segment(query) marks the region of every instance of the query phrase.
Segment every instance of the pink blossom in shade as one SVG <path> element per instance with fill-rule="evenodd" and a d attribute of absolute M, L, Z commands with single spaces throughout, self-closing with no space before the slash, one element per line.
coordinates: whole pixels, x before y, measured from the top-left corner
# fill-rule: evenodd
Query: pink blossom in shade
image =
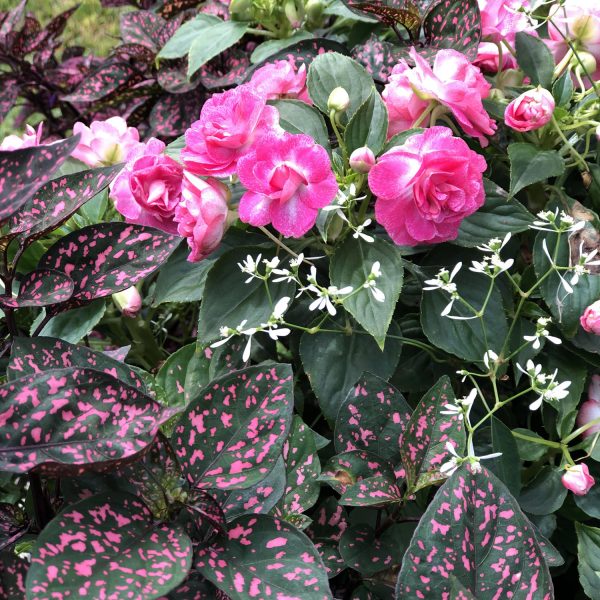
<path fill-rule="evenodd" d="M 567 37 L 578 50 L 590 52 L 597 61 L 597 68 L 595 72 L 590 74 L 595 81 L 600 80 L 600 3 L 595 0 L 565 0 L 564 4 L 560 7 L 557 2 L 550 10 L 551 21 L 548 22 L 548 32 L 550 39 L 545 41 L 552 52 L 556 63 L 563 59 L 569 48 L 568 44 L 563 37 Z"/>
<path fill-rule="evenodd" d="M 338 190 L 335 176 L 332 171 L 327 151 L 308 135 L 283 133 L 284 134 L 268 134 L 259 139 L 253 149 L 240 160 L 238 166 L 238 177 L 248 191 L 242 196 L 239 206 L 239 216 L 242 221 L 255 226 L 264 226 L 270 223 L 278 231 L 286 237 L 301 237 L 315 224 L 319 208 L 326 206 L 333 200 Z"/>
<path fill-rule="evenodd" d="M 420 134 L 413 135 L 401 146 L 395 147 L 381 156 L 369 173 L 368 179 L 370 188 L 377 198 L 375 205 L 375 219 L 383 226 L 396 244 L 410 246 L 435 243 L 456 239 L 461 221 L 482 206 L 485 198 L 482 175 L 486 168 L 486 163 L 483 157 L 470 149 L 462 139 L 452 136 L 451 130 L 445 127 L 433 127 Z"/>
<path fill-rule="evenodd" d="M 600 335 L 600 300 L 597 300 L 586 308 L 580 318 L 580 323 L 582 327 L 586 332 L 595 334 L 596 335 Z"/>
<path fill-rule="evenodd" d="M 590 422 L 600 418 L 600 375 L 594 375 L 588 389 L 588 399 L 580 406 L 576 422 L 578 428 L 585 426 Z M 600 431 L 600 422 L 591 426 L 581 434 L 584 438 L 594 435 Z"/>
<path fill-rule="evenodd" d="M 238 159 L 249 151 L 253 143 L 263 135 L 274 130 L 279 130 L 278 120 L 279 116 L 275 107 L 266 105 L 266 97 L 260 94 L 248 83 L 219 94 L 215 94 L 203 105 L 199 120 L 193 123 L 184 135 L 186 144 L 181 153 L 187 170 L 194 174 L 218 177 L 226 177 L 236 172 Z"/>
<path fill-rule="evenodd" d="M 170 233 L 177 233 L 177 225 L 174 221 L 175 209 L 181 200 L 183 177 L 183 168 L 178 162 L 163 154 L 166 144 L 152 137 L 148 142 L 133 150 L 128 163 L 111 184 L 110 189 L 116 208 L 128 222 L 155 227 Z"/>
<path fill-rule="evenodd" d="M 88 127 L 82 122 L 74 123 L 73 134 L 80 134 L 80 141 L 71 156 L 91 167 L 107 166 L 127 161 L 132 151 L 141 146 L 138 130 L 133 127 L 128 127 L 126 121 L 122 118 L 117 116 L 108 118 L 104 121 L 95 121 Z"/>
<path fill-rule="evenodd" d="M 584 462 L 577 465 L 567 465 L 564 473 L 561 479 L 563 486 L 576 495 L 586 495 L 595 483 L 595 479 L 590 475 L 588 467 Z"/>
<path fill-rule="evenodd" d="M 135 318 L 141 310 L 142 306 L 142 299 L 139 292 L 135 286 L 132 286 L 128 288 L 112 295 L 113 302 L 122 313 L 125 316 L 131 318 Z"/>
<path fill-rule="evenodd" d="M 175 220 L 177 224 L 179 234 L 187 239 L 190 250 L 188 261 L 197 262 L 203 259 L 217 248 L 227 228 L 229 190 L 226 185 L 212 178 L 204 180 L 190 173 L 184 172 L 182 199 L 175 211 Z"/>
<path fill-rule="evenodd" d="M 20 136 L 12 134 L 5 137 L 0 144 L 0 150 L 5 151 L 9 151 L 36 146 L 40 146 L 43 127 L 43 123 L 40 123 L 36 129 L 29 125 L 26 125 L 26 131 Z"/>
<path fill-rule="evenodd" d="M 547 124 L 552 118 L 555 107 L 555 102 L 551 93 L 543 88 L 539 87 L 523 93 L 515 99 L 506 107 L 504 117 L 506 125 L 515 130 L 521 132 L 525 132 L 535 130 L 540 128 Z"/>
<path fill-rule="evenodd" d="M 261 67 L 254 72 L 249 83 L 258 93 L 264 96 L 269 100 L 284 98 L 300 100 L 308 104 L 312 104 L 306 86 L 306 67 L 303 63 L 297 71 L 294 66 L 290 61 L 280 60 L 273 63 L 269 63 Z"/>

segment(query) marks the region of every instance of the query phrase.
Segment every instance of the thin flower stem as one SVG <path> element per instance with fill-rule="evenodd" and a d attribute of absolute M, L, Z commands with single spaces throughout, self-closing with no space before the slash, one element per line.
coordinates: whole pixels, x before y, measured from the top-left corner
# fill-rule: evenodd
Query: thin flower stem
<path fill-rule="evenodd" d="M 552 115 L 551 122 L 555 130 L 576 161 L 577 161 L 584 171 L 588 170 L 587 164 L 583 158 L 568 140 L 564 134 L 554 116 Z"/>
<path fill-rule="evenodd" d="M 553 441 L 526 435 L 516 431 L 512 430 L 511 432 L 514 437 L 521 440 L 558 449 L 562 449 L 561 443 Z"/>
<path fill-rule="evenodd" d="M 590 421 L 581 427 L 575 430 L 570 434 L 562 440 L 563 444 L 567 444 L 592 427 L 600 424 L 600 417 Z"/>

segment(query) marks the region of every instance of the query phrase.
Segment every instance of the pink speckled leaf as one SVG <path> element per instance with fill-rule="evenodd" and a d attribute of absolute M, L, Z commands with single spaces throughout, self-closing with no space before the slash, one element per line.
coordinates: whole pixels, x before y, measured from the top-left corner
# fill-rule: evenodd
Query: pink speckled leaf
<path fill-rule="evenodd" d="M 23 238 L 31 241 L 56 228 L 73 214 L 82 205 L 106 188 L 123 166 L 113 166 L 83 171 L 53 179 L 40 188 L 12 217 L 10 221 L 10 235 L 23 234 Z"/>
<path fill-rule="evenodd" d="M 354 484 L 347 487 L 339 500 L 341 505 L 350 506 L 372 506 L 381 507 L 401 503 L 403 499 L 403 495 L 397 482 L 394 475 L 387 472 L 386 473 L 364 478 Z"/>
<path fill-rule="evenodd" d="M 70 277 L 59 271 L 48 269 L 38 269 L 27 274 L 21 281 L 18 295 L 17 297 L 7 296 L 0 296 L 0 307 L 5 308 L 41 307 L 55 304 L 67 301 L 72 296 L 74 289 L 74 282 Z"/>
<path fill-rule="evenodd" d="M 211 90 L 238 85 L 244 81 L 251 65 L 249 55 L 249 53 L 234 47 L 228 49 L 202 67 L 197 74 L 198 79 L 206 89 Z"/>
<path fill-rule="evenodd" d="M 365 373 L 350 392 L 339 410 L 335 425 L 335 448 L 338 453 L 353 450 L 366 450 L 395 464 L 400 461 L 400 440 L 411 417 L 411 410 L 401 393 L 393 386 L 377 376 Z"/>
<path fill-rule="evenodd" d="M 9 151 L 0 151 L 0 224 L 4 223 L 7 219 L 24 205 L 40 186 L 50 179 L 55 170 L 62 164 L 75 148 L 79 139 L 79 135 L 47 145 L 38 146 Z"/>
<path fill-rule="evenodd" d="M 29 566 L 29 562 L 25 559 L 19 558 L 11 549 L 0 553 L 0 597 L 9 600 L 25 600 L 25 580 Z"/>
<path fill-rule="evenodd" d="M 152 599 L 167 593 L 178 586 L 186 577 L 191 566 L 193 550 L 189 537 L 178 528 L 165 524 L 154 522 L 152 514 L 143 502 L 133 495 L 112 492 L 107 494 L 100 494 L 68 506 L 46 526 L 37 540 L 32 552 L 31 565 L 27 578 L 28 599 L 80 597 L 122 599 L 127 598 Z"/>
<path fill-rule="evenodd" d="M 190 8 L 195 8 L 198 4 L 198 0 L 163 0 L 160 7 L 157 11 L 166 19 L 170 19 L 177 14 Z"/>
<path fill-rule="evenodd" d="M 89 226 L 73 232 L 62 238 L 51 247 L 39 261 L 38 268 L 47 268 L 61 271 L 73 279 L 76 288 L 71 299 L 53 310 L 63 310 L 85 304 L 95 299 L 107 296 L 130 287 L 156 270 L 172 253 L 180 241 L 178 237 L 150 227 L 113 222 Z"/>
<path fill-rule="evenodd" d="M 362 44 L 355 46 L 352 50 L 352 54 L 353 58 L 363 65 L 376 81 L 383 83 L 387 82 L 394 66 L 398 63 L 401 58 L 406 58 L 408 53 L 406 49 L 386 41 L 380 40 L 378 35 L 372 34 L 368 40 Z"/>
<path fill-rule="evenodd" d="M 415 410 L 407 427 L 401 445 L 402 462 L 406 473 L 407 484 L 412 493 L 422 488 L 444 479 L 439 470 L 442 464 L 452 457 L 444 445 L 450 440 L 459 451 L 463 448 L 465 441 L 465 431 L 463 421 L 456 415 L 441 414 L 446 404 L 451 404 L 456 400 L 448 376 L 443 376 L 424 396 Z"/>
<path fill-rule="evenodd" d="M 12 343 L 10 360 L 7 369 L 7 376 L 9 380 L 50 370 L 77 367 L 92 369 L 103 372 L 120 380 L 143 393 L 147 393 L 147 386 L 138 374 L 128 365 L 114 359 L 104 353 L 82 346 L 72 344 L 60 339 L 40 336 L 33 338 L 16 337 Z"/>
<path fill-rule="evenodd" d="M 272 598 L 276 600 L 328 600 L 332 598 L 328 585 L 326 572 L 317 550 L 308 538 L 286 522 L 264 515 L 241 517 L 231 524 L 227 536 L 219 536 L 211 546 L 199 550 L 194 567 L 233 600 L 247 600 L 251 598 Z"/>
<path fill-rule="evenodd" d="M 187 491 L 183 508 L 189 519 L 186 524 L 186 530 L 193 541 L 202 541 L 216 533 L 226 533 L 226 518 L 223 509 L 214 497 L 208 493 L 201 490 L 191 489 Z"/>
<path fill-rule="evenodd" d="M 18 79 L 10 74 L 2 73 L 0 76 L 0 119 L 3 120 L 14 105 L 18 97 L 19 90 Z"/>
<path fill-rule="evenodd" d="M 120 28 L 122 41 L 127 44 L 138 44 L 144 46 L 157 52 L 167 40 L 162 40 L 160 35 L 165 25 L 165 20 L 159 15 L 150 11 L 140 10 L 127 12 L 121 15 L 120 20 Z"/>
<path fill-rule="evenodd" d="M 421 19 L 418 8 L 411 0 L 372 0 L 368 1 L 354 0 L 343 0 L 343 2 L 349 9 L 358 14 L 366 14 L 375 18 L 390 27 L 397 25 L 402 25 L 410 33 L 411 39 L 415 39 L 418 35 L 421 23 Z"/>
<path fill-rule="evenodd" d="M 345 508 L 339 505 L 336 499 L 328 496 L 318 508 L 306 532 L 319 552 L 330 579 L 343 571 L 345 567 L 344 561 L 341 557 L 339 549 L 339 542 L 342 535 L 348 526 L 348 517 Z"/>
<path fill-rule="evenodd" d="M 273 468 L 289 431 L 292 416 L 293 400 L 292 370 L 289 365 L 278 364 L 252 367 L 226 375 L 214 381 L 201 391 L 197 399 L 191 402 L 176 426 L 172 438 L 172 443 L 177 449 L 177 456 L 190 483 L 201 489 L 242 489 L 250 487 L 264 479 Z"/>
<path fill-rule="evenodd" d="M 462 467 L 456 471 L 440 489 L 422 517 L 404 559 L 398 578 L 396 591 L 398 600 L 426 599 L 431 597 L 466 598 L 510 598 L 514 600 L 551 600 L 554 596 L 551 577 L 534 529 L 505 485 L 484 467 L 479 473 L 472 473 L 469 467 Z"/>
<path fill-rule="evenodd" d="M 12 544 L 26 533 L 28 528 L 28 524 L 24 512 L 15 505 L 4 502 L 0 504 L 0 552 Z"/>
<path fill-rule="evenodd" d="M 76 474 L 91 470 L 103 470 L 133 460 L 153 442 L 160 424 L 173 415 L 172 411 L 163 407 L 151 398 L 104 373 L 88 369 L 71 368 L 46 371 L 14 380 L 0 387 L 0 470 L 16 473 L 25 473 L 33 470 L 48 473 Z"/>
<path fill-rule="evenodd" d="M 169 93 L 162 94 L 156 101 L 149 115 L 149 121 L 152 134 L 159 137 L 175 137 L 183 134 L 189 126 L 190 122 L 194 121 L 199 113 L 206 98 L 205 93 L 199 89 L 182 94 L 176 93 L 171 94 Z"/>

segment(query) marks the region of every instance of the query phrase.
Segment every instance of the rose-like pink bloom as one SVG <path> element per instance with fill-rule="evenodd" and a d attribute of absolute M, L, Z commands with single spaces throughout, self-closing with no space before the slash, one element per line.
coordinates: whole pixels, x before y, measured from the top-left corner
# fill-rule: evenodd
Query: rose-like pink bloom
<path fill-rule="evenodd" d="M 452 136 L 451 130 L 445 127 L 433 127 L 420 134 L 413 135 L 401 146 L 393 148 L 381 156 L 369 174 L 369 187 L 377 197 L 375 205 L 375 216 L 396 244 L 412 246 L 424 243 L 438 243 L 456 238 L 462 220 L 483 205 L 485 197 L 482 177 L 487 165 L 483 157 L 470 149 L 463 140 Z"/>
<path fill-rule="evenodd" d="M 595 334 L 596 335 L 600 335 L 600 300 L 597 300 L 586 308 L 584 312 L 580 317 L 580 323 L 582 327 L 586 332 Z"/>
<path fill-rule="evenodd" d="M 18 149 L 30 147 L 39 146 L 41 142 L 43 123 L 39 123 L 37 130 L 30 125 L 26 125 L 26 130 L 22 136 L 12 134 L 5 137 L 0 144 L 0 150 L 5 151 L 17 150 Z"/>
<path fill-rule="evenodd" d="M 291 62 L 283 60 L 278 60 L 273 63 L 269 63 L 261 67 L 255 71 L 249 83 L 252 87 L 269 100 L 283 98 L 300 100 L 308 104 L 313 104 L 306 89 L 306 67 L 303 63 L 297 71 Z"/>
<path fill-rule="evenodd" d="M 491 86 L 484 78 L 479 68 L 471 64 L 463 54 L 451 49 L 440 50 L 436 55 L 433 68 L 419 55 L 413 46 L 409 54 L 416 64 L 411 70 L 402 60 L 399 67 L 395 68 L 396 74 L 401 76 L 394 85 L 398 88 L 383 94 L 390 117 L 390 134 L 410 128 L 414 121 L 408 125 L 408 120 L 414 115 L 420 117 L 430 101 L 436 101 L 448 108 L 466 134 L 477 138 L 483 147 L 488 145 L 485 135 L 493 135 L 496 126 L 483 107 L 482 100 L 488 96 Z M 417 99 L 412 98 L 407 88 L 407 83 Z M 422 105 L 418 101 L 425 101 Z"/>
<path fill-rule="evenodd" d="M 595 479 L 589 474 L 589 469 L 585 463 L 581 463 L 577 465 L 567 465 L 564 473 L 561 479 L 563 486 L 576 495 L 586 495 L 595 483 Z"/>
<path fill-rule="evenodd" d="M 593 375 L 588 390 L 588 398 L 580 407 L 577 417 L 577 427 L 579 428 L 596 419 L 600 419 L 600 375 Z M 582 433 L 582 437 L 588 437 L 600 432 L 600 423 L 590 427 Z"/>
<path fill-rule="evenodd" d="M 215 94 L 203 105 L 199 120 L 193 123 L 185 134 L 186 144 L 181 154 L 187 169 L 194 174 L 221 177 L 232 175 L 236 171 L 239 158 L 249 151 L 253 143 L 263 135 L 277 128 L 279 116 L 275 107 L 266 105 L 266 97 L 260 94 L 248 83 L 219 94 Z"/>
<path fill-rule="evenodd" d="M 114 303 L 124 316 L 131 318 L 135 318 L 139 313 L 142 307 L 142 299 L 139 292 L 135 286 L 131 286 L 125 290 L 113 294 L 112 297 Z"/>
<path fill-rule="evenodd" d="M 514 100 L 506 107 L 504 117 L 506 125 L 519 132 L 525 132 L 535 130 L 541 128 L 551 120 L 555 106 L 555 102 L 551 93 L 544 88 L 538 87 L 538 88 L 524 92 Z"/>
<path fill-rule="evenodd" d="M 369 172 L 376 163 L 376 159 L 374 154 L 371 149 L 366 146 L 364 146 L 354 150 L 349 158 L 349 165 L 356 172 L 364 174 Z"/>
<path fill-rule="evenodd" d="M 597 64 L 596 72 L 590 74 L 595 81 L 600 80 L 600 3 L 590 0 L 566 0 L 561 8 L 557 4 L 550 9 L 551 22 L 548 22 L 548 33 L 550 37 L 546 42 L 552 52 L 557 63 L 565 56 L 569 47 L 563 36 L 567 37 L 579 51 L 587 51 L 595 57 Z"/>
<path fill-rule="evenodd" d="M 188 257 L 189 262 L 199 262 L 217 248 L 227 228 L 227 222 L 229 190 L 226 185 L 213 178 L 204 180 L 192 174 L 184 172 L 182 199 L 175 211 L 175 219 L 177 223 L 179 235 L 186 238 L 191 251 Z"/>
<path fill-rule="evenodd" d="M 177 233 L 177 225 L 174 221 L 175 210 L 181 199 L 183 176 L 183 168 L 178 162 L 163 154 L 166 144 L 152 137 L 148 142 L 133 150 L 130 160 L 110 186 L 111 194 L 115 201 L 115 207 L 129 222 L 158 228 L 169 233 Z"/>
<path fill-rule="evenodd" d="M 335 176 L 332 171 L 326 150 L 307 135 L 283 133 L 282 135 L 268 134 L 258 140 L 254 148 L 239 161 L 238 174 L 241 182 L 248 190 L 241 198 L 239 206 L 239 215 L 241 220 L 255 226 L 264 226 L 271 223 L 276 230 L 288 237 L 301 237 L 315 224 L 319 208 L 326 206 L 333 200 L 338 190 Z"/>
<path fill-rule="evenodd" d="M 107 166 L 127 161 L 132 151 L 140 146 L 139 133 L 135 127 L 128 127 L 126 122 L 122 117 L 109 117 L 104 121 L 94 121 L 88 128 L 83 122 L 75 122 L 73 129 L 73 134 L 80 134 L 80 141 L 71 156 L 91 167 Z"/>

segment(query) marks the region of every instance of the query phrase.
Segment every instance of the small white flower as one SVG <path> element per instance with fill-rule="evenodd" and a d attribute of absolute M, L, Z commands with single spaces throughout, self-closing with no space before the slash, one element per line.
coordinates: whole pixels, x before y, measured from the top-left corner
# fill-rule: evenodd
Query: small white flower
<path fill-rule="evenodd" d="M 501 251 L 511 238 L 511 234 L 509 231 L 501 241 L 499 238 L 493 238 L 487 243 L 477 247 L 477 249 L 483 252 L 487 252 L 497 254 Z"/>
<path fill-rule="evenodd" d="M 263 262 L 269 270 L 273 270 L 273 269 L 277 268 L 280 263 L 280 259 L 276 256 L 273 257 L 273 258 L 269 260 L 267 259 L 263 259 Z"/>
<path fill-rule="evenodd" d="M 251 255 L 247 255 L 246 259 L 243 260 L 242 263 L 238 263 L 238 266 L 242 272 L 250 275 L 249 279 L 246 279 L 245 283 L 249 283 L 255 278 L 257 277 L 258 269 L 262 255 L 260 253 L 255 260 Z"/>
<path fill-rule="evenodd" d="M 273 310 L 272 319 L 278 321 L 282 319 L 290 304 L 291 298 L 286 296 L 281 298 L 276 304 Z"/>
<path fill-rule="evenodd" d="M 561 339 L 551 335 L 550 334 L 547 328 L 548 324 L 552 322 L 551 318 L 547 317 L 541 317 L 537 319 L 536 327 L 536 331 L 534 335 L 523 336 L 523 339 L 528 342 L 532 342 L 532 347 L 537 350 L 541 348 L 541 340 L 546 339 L 552 343 L 558 345 L 562 343 Z"/>
<path fill-rule="evenodd" d="M 490 362 L 494 362 L 494 363 L 498 360 L 498 356 L 493 350 L 489 349 L 485 353 L 483 357 L 483 361 L 487 369 L 491 368 L 490 367 Z"/>
<path fill-rule="evenodd" d="M 282 328 L 275 324 L 270 324 L 269 326 L 265 325 L 264 331 L 268 334 L 271 339 L 276 340 L 282 337 L 288 336 L 292 331 L 288 328 Z"/>
<path fill-rule="evenodd" d="M 450 441 L 447 441 L 445 445 L 446 451 L 452 455 L 448 461 L 441 465 L 440 470 L 440 474 L 449 477 L 457 470 L 458 466 L 462 463 L 463 459 L 458 455 L 454 446 Z"/>
<path fill-rule="evenodd" d="M 353 238 L 357 239 L 360 238 L 369 243 L 374 243 L 374 238 L 369 235 L 364 233 L 364 229 L 370 225 L 372 221 L 371 219 L 366 219 L 362 224 L 357 226 L 354 230 Z"/>
<path fill-rule="evenodd" d="M 294 258 L 290 260 L 290 265 L 291 267 L 296 269 L 301 265 L 304 260 L 304 255 L 305 254 L 301 253 Z"/>
<path fill-rule="evenodd" d="M 556 265 L 548 249 L 545 237 L 542 241 L 542 246 L 543 250 L 551 265 L 554 269 L 560 280 L 563 287 L 568 294 L 574 293 L 572 287 L 561 274 L 557 269 L 556 271 Z"/>
<path fill-rule="evenodd" d="M 287 269 L 273 269 L 272 273 L 279 276 L 271 280 L 275 283 L 284 281 L 288 282 L 292 282 L 297 281 L 295 274 Z"/>

